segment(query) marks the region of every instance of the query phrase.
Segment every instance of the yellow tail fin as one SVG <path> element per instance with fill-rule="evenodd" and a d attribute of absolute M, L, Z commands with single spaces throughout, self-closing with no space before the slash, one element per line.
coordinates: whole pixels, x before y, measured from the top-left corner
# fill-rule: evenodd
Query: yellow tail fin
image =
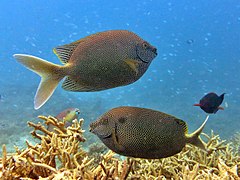
<path fill-rule="evenodd" d="M 65 75 L 61 69 L 63 68 L 62 66 L 54 64 L 37 57 L 29 55 L 21 54 L 14 54 L 14 58 L 19 62 L 25 66 L 32 71 L 36 73 L 40 76 L 41 76 L 41 81 L 39 85 L 35 96 L 34 103 L 34 107 L 35 109 L 39 109 L 51 96 L 56 88 L 58 84 Z"/>

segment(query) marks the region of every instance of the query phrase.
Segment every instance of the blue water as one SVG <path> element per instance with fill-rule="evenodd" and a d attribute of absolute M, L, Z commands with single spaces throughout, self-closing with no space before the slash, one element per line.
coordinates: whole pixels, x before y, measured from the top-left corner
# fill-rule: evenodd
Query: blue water
<path fill-rule="evenodd" d="M 24 142 L 31 129 L 26 126 L 27 121 L 32 120 L 37 122 L 36 117 L 41 114 L 50 114 L 55 115 L 69 107 L 78 107 L 81 111 L 81 117 L 85 117 L 85 128 L 100 115 L 111 108 L 123 105 L 129 105 L 150 108 L 166 112 L 183 119 L 188 123 L 191 132 L 200 126 L 206 115 L 201 109 L 192 105 L 199 102 L 200 98 L 207 92 L 226 93 L 225 99 L 222 105 L 226 109 L 211 116 L 204 131 L 209 134 L 212 129 L 223 138 L 228 138 L 240 129 L 240 19 L 240 1 L 236 0 L 201 0 L 197 1 L 183 0 L 173 1 L 155 0 L 141 1 L 137 0 L 105 1 L 90 0 L 78 1 L 20 0 L 22 1 L 2 1 L 0 5 L 0 90 L 0 145 L 4 143 L 18 145 Z M 130 85 L 100 92 L 90 93 L 68 92 L 58 87 L 54 94 L 42 108 L 36 111 L 33 107 L 33 100 L 40 78 L 16 62 L 12 55 L 16 53 L 24 53 L 34 55 L 55 63 L 60 63 L 56 56 L 52 53 L 52 49 L 57 46 L 69 43 L 94 33 L 114 29 L 126 29 L 134 32 L 158 48 L 158 55 L 142 78 L 138 81 Z"/>

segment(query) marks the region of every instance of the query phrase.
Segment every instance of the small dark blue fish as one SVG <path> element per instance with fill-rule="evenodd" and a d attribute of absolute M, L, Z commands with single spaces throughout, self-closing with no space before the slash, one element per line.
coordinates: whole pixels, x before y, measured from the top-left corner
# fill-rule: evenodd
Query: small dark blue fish
<path fill-rule="evenodd" d="M 224 108 L 219 106 L 222 104 L 224 97 L 224 95 L 227 93 L 223 93 L 223 94 L 219 96 L 215 93 L 212 92 L 207 94 L 200 100 L 199 104 L 194 104 L 194 106 L 198 106 L 204 111 L 207 113 L 211 114 L 213 113 L 215 114 L 219 109 L 224 110 Z"/>

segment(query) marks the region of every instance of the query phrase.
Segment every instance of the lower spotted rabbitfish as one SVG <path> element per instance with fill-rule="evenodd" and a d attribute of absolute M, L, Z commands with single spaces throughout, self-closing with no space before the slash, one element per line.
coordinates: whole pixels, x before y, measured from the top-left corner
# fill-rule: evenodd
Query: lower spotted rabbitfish
<path fill-rule="evenodd" d="M 203 123 L 195 132 L 188 134 L 188 129 L 187 125 L 184 121 L 173 116 L 165 113 L 154 110 L 142 108 L 134 107 L 118 107 L 109 111 L 104 114 L 94 122 L 90 124 L 90 131 L 99 137 L 102 142 L 110 149 L 118 154 L 131 157 L 151 159 L 156 159 L 168 157 L 176 154 L 180 152 L 187 143 L 194 145 L 206 151 L 204 144 L 199 136 L 207 122 L 209 115 Z"/>
<path fill-rule="evenodd" d="M 134 33 L 126 30 L 111 30 L 94 34 L 81 39 L 75 42 L 54 48 L 54 52 L 59 58 L 64 65 L 62 66 L 54 64 L 34 56 L 22 54 L 15 54 L 14 56 L 17 60 L 19 62 L 24 65 L 29 69 L 41 76 L 41 81 L 35 96 L 34 103 L 35 110 L 39 108 L 50 98 L 60 81 L 64 78 L 65 79 L 62 85 L 63 89 L 70 91 L 84 92 L 99 91 L 126 85 L 130 84 L 136 81 L 145 73 L 152 61 L 157 55 L 157 49 Z"/>

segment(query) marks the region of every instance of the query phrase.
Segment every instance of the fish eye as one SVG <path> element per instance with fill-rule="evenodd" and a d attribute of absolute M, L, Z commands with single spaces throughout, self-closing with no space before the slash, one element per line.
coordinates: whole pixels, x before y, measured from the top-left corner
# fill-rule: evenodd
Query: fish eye
<path fill-rule="evenodd" d="M 102 125 L 108 125 L 108 120 L 109 119 L 106 118 L 102 119 Z"/>
<path fill-rule="evenodd" d="M 75 110 L 76 114 L 80 114 L 80 110 L 78 109 Z"/>
<path fill-rule="evenodd" d="M 143 48 L 145 48 L 145 50 L 148 46 L 149 45 L 145 42 L 143 42 L 143 46 L 142 44 Z"/>

